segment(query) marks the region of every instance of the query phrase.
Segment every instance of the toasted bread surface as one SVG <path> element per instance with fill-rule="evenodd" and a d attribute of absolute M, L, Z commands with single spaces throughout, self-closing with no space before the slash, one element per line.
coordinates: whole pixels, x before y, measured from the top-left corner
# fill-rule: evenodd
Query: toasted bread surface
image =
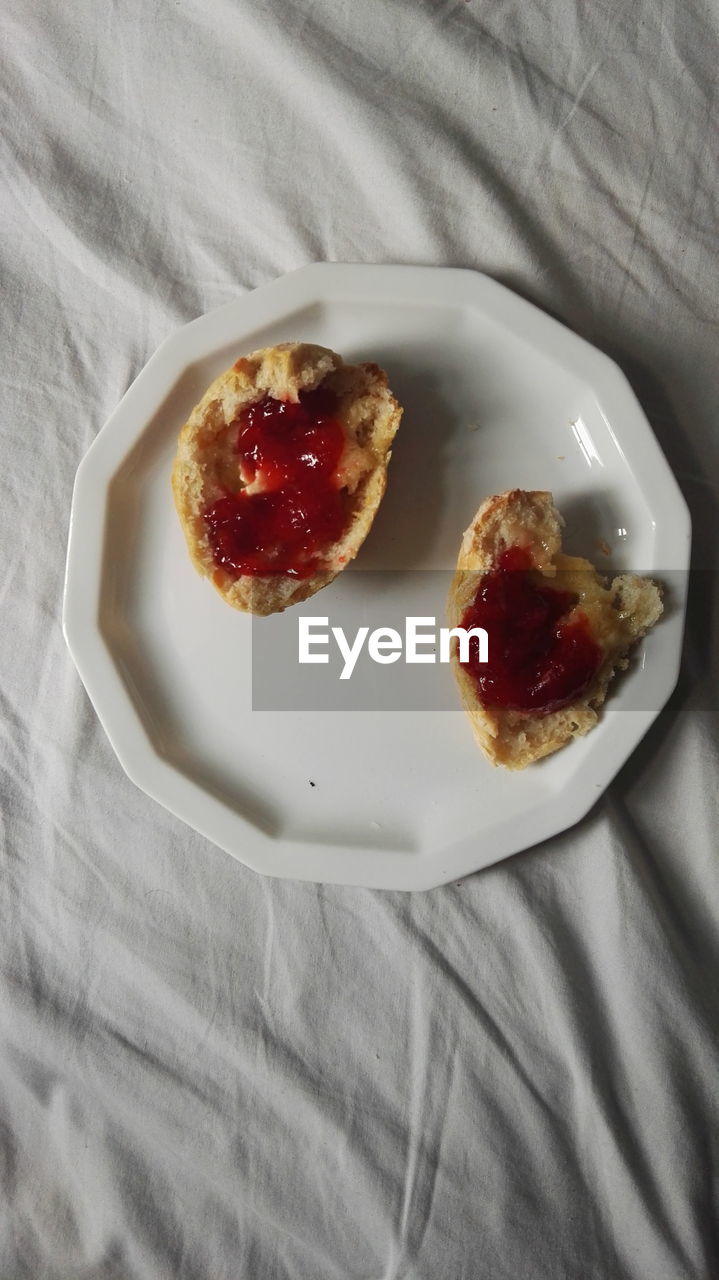
<path fill-rule="evenodd" d="M 337 353 L 318 345 L 290 341 L 245 355 L 212 383 L 181 431 L 171 480 L 174 498 L 192 562 L 202 575 L 208 577 L 225 601 L 236 609 L 266 616 L 306 599 L 331 582 L 357 554 L 369 530 L 385 489 L 392 444 L 403 411 L 389 389 L 386 374 L 376 364 L 347 365 Z M 297 403 L 302 392 L 315 390 L 321 385 L 332 391 L 337 400 L 337 418 L 345 431 L 345 447 L 341 467 L 346 500 L 346 524 L 341 538 L 322 552 L 321 564 L 311 577 L 299 578 L 281 573 L 234 576 L 215 564 L 204 514 L 228 489 L 234 493 L 242 489 L 230 428 L 244 408 L 266 397 Z"/>
<path fill-rule="evenodd" d="M 659 587 L 649 579 L 625 573 L 611 577 L 599 574 L 588 560 L 561 553 L 562 520 L 549 492 L 513 490 L 488 498 L 480 507 L 462 539 L 456 570 L 449 592 L 448 615 L 451 627 L 459 626 L 468 607 L 473 603 L 483 575 L 494 568 L 503 552 L 518 545 L 530 554 L 534 572 L 546 582 L 577 597 L 574 613 L 584 615 L 593 639 L 602 649 L 602 660 L 587 690 L 574 703 L 548 713 L 520 711 L 484 704 L 476 682 L 460 661 L 456 647 L 452 655 L 452 668 L 476 739 L 490 763 L 519 770 L 558 750 L 596 725 L 613 675 L 628 665 L 630 649 L 659 619 L 663 609 Z"/>

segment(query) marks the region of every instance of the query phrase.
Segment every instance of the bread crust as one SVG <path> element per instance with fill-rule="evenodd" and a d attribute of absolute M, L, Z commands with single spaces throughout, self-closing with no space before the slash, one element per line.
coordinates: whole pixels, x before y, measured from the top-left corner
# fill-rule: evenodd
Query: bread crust
<path fill-rule="evenodd" d="M 172 492 L 192 561 L 199 573 L 208 578 L 226 602 L 238 610 L 266 616 L 305 600 L 330 583 L 356 555 L 368 533 L 385 489 L 392 445 L 403 411 L 390 391 L 386 374 L 375 364 L 346 365 L 337 353 L 315 344 L 289 342 L 249 353 L 213 381 L 181 430 L 172 475 Z M 235 492 L 241 485 L 227 430 L 244 407 L 267 396 L 296 403 L 302 391 L 314 390 L 321 384 L 329 386 L 338 398 L 337 416 L 345 431 L 353 466 L 347 487 L 347 521 L 342 538 L 323 553 L 323 567 L 306 580 L 280 574 L 233 576 L 215 565 L 203 513 L 224 492 L 223 477 Z"/>
<path fill-rule="evenodd" d="M 547 715 L 482 705 L 472 676 L 460 665 L 456 643 L 450 660 L 463 703 L 477 741 L 490 763 L 514 770 L 522 769 L 562 748 L 575 737 L 582 736 L 597 724 L 601 707 L 614 674 L 628 665 L 630 650 L 658 619 L 663 611 L 660 588 L 651 580 L 625 573 L 610 578 L 599 574 L 589 561 L 561 553 L 562 519 L 549 492 L 513 490 L 485 499 L 464 534 L 448 599 L 449 626 L 459 626 L 468 606 L 473 602 L 483 574 L 494 567 L 501 552 L 517 544 L 530 552 L 534 566 L 545 578 L 578 595 L 577 611 L 582 611 L 603 651 L 603 660 L 587 691 L 575 702 Z"/>

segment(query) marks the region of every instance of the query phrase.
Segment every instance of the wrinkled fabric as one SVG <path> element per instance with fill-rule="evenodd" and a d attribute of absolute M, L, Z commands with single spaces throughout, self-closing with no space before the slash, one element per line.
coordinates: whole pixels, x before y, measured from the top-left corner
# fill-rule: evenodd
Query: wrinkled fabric
<path fill-rule="evenodd" d="M 280 0 L 109 4 L 7 0 L 3 52 L 0 568 L 1 799 L 0 1275 L 6 1280 L 405 1280 L 706 1280 L 719 1274 L 717 1143 L 719 939 L 716 529 L 719 525 L 717 437 L 717 8 L 703 0 L 589 4 L 582 0 L 394 0 Z M 417 896 L 273 881 L 250 872 L 189 830 L 133 786 L 114 757 L 62 642 L 60 616 L 69 507 L 75 468 L 104 421 L 160 341 L 186 321 L 293 268 L 318 260 L 456 265 L 488 271 L 615 356 L 632 381 L 693 512 L 695 566 L 680 687 L 648 736 L 586 820 L 556 839 L 457 884 Z"/>

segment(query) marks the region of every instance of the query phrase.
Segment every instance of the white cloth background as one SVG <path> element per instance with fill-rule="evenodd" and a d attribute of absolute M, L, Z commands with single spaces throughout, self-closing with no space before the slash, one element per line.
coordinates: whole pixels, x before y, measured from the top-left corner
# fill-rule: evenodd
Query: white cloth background
<path fill-rule="evenodd" d="M 717 7 L 708 0 L 534 0 L 224 0 L 6 1 L 3 59 L 0 557 L 2 749 L 0 1165 L 3 1187 L 0 1275 L 6 1280 L 401 1280 L 706 1280 L 719 1274 L 717 1151 L 719 913 L 716 690 L 717 372 Z M 174 327 L 292 268 L 316 260 L 425 263 L 475 267 L 496 275 L 611 353 L 630 376 L 693 510 L 696 568 L 681 685 L 652 731 L 588 818 L 560 838 L 446 889 L 413 896 L 263 880 L 213 848 L 136 790 L 116 762 L 64 648 L 59 616 L 73 472 L 90 442 L 155 347 Z"/>

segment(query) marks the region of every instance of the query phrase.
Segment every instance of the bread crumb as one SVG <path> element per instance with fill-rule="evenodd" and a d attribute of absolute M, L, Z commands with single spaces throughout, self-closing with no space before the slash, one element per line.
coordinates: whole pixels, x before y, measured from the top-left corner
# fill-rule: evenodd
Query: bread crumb
<path fill-rule="evenodd" d="M 611 548 L 607 542 L 603 538 L 597 541 L 596 545 L 601 554 L 607 557 L 611 555 Z"/>

